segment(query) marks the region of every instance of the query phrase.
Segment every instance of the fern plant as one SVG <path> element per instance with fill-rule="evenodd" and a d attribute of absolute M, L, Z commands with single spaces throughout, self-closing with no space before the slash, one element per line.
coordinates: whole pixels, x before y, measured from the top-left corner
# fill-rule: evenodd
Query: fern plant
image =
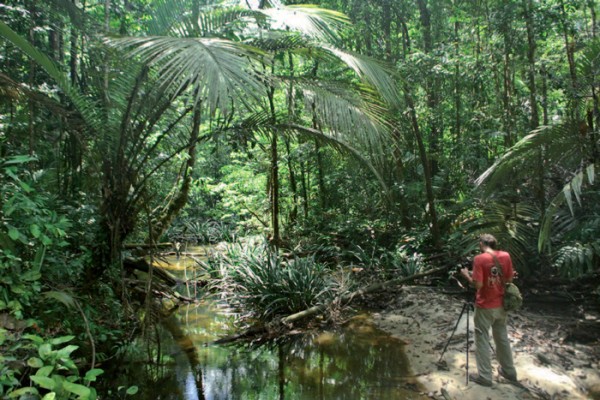
<path fill-rule="evenodd" d="M 564 246 L 557 251 L 552 265 L 557 269 L 562 276 L 569 278 L 576 278 L 599 269 L 598 268 L 600 257 L 600 240 L 587 243 L 576 243 Z"/>

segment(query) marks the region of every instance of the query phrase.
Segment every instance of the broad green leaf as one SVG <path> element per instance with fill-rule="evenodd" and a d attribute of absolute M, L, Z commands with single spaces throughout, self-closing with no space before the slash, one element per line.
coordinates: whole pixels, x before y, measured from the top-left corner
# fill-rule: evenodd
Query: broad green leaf
<path fill-rule="evenodd" d="M 56 383 L 53 379 L 48 377 L 40 376 L 32 375 L 34 376 L 30 376 L 30 379 L 41 387 L 45 389 L 52 390 L 54 390 Z"/>
<path fill-rule="evenodd" d="M 28 292 L 28 290 L 22 285 L 15 285 L 11 286 L 11 291 L 16 294 L 24 294 Z"/>
<path fill-rule="evenodd" d="M 67 357 L 62 357 L 64 358 L 60 358 L 60 363 L 67 368 L 72 371 L 77 371 L 77 367 L 73 360 Z"/>
<path fill-rule="evenodd" d="M 44 365 L 43 361 L 39 358 L 35 357 L 32 357 L 27 360 L 27 365 L 33 368 L 42 368 Z"/>
<path fill-rule="evenodd" d="M 139 389 L 138 386 L 134 386 L 136 385 L 129 387 L 126 392 L 129 395 L 133 395 L 137 393 Z"/>
<path fill-rule="evenodd" d="M 35 281 L 39 280 L 41 277 L 41 273 L 37 271 L 29 271 L 21 275 L 21 279 L 24 281 L 29 281 L 27 282 Z"/>
<path fill-rule="evenodd" d="M 51 392 L 47 394 L 41 399 L 44 400 L 55 400 L 56 398 L 56 394 L 55 392 Z"/>
<path fill-rule="evenodd" d="M 57 352 L 60 357 L 68 357 L 74 351 L 80 347 L 72 344 L 61 349 Z"/>
<path fill-rule="evenodd" d="M 41 345 L 44 341 L 44 339 L 39 336 L 31 334 L 26 334 L 22 336 L 24 337 L 22 338 L 30 340 L 33 342 Z"/>
<path fill-rule="evenodd" d="M 89 399 L 91 392 L 89 388 L 80 384 L 73 383 L 71 382 L 65 381 L 63 384 L 63 388 L 68 391 L 77 395 L 80 396 L 80 399 Z"/>
<path fill-rule="evenodd" d="M 39 238 L 41 231 L 40 227 L 36 224 L 32 224 L 30 227 L 30 231 L 34 238 Z"/>
<path fill-rule="evenodd" d="M 84 379 L 89 382 L 95 381 L 97 377 L 98 376 L 104 373 L 105 372 L 101 369 L 93 369 L 86 372 Z"/>
<path fill-rule="evenodd" d="M 38 350 L 38 353 L 42 359 L 46 359 L 52 352 L 51 344 L 45 343 L 41 345 Z"/>
<path fill-rule="evenodd" d="M 47 235 L 43 235 L 42 233 L 41 240 L 43 245 L 47 246 L 52 244 L 52 239 L 50 239 Z"/>
<path fill-rule="evenodd" d="M 36 395 L 40 392 L 34 387 L 25 387 L 16 390 L 12 392 L 8 395 L 8 398 L 18 398 L 21 396 L 29 394 Z"/>
<path fill-rule="evenodd" d="M 13 227 L 9 227 L 8 233 L 9 237 L 13 240 L 17 240 L 20 236 L 20 233 L 17 228 Z"/>
<path fill-rule="evenodd" d="M 37 376 L 41 376 L 48 377 L 50 374 L 54 369 L 54 367 L 52 366 L 44 366 L 37 371 L 35 375 Z"/>
<path fill-rule="evenodd" d="M 62 336 L 54 338 L 49 341 L 52 345 L 57 345 L 65 343 L 70 341 L 74 339 L 76 337 L 73 335 L 69 335 L 67 336 Z"/>

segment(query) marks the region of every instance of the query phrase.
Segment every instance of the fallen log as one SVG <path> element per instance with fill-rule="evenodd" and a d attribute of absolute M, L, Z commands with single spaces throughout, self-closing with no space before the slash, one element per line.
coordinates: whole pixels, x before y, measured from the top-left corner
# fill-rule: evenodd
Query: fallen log
<path fill-rule="evenodd" d="M 145 243 L 128 243 L 123 245 L 123 248 L 127 250 L 136 249 L 158 249 L 165 248 L 174 247 L 174 243 L 168 242 L 165 242 L 161 243 L 157 243 L 153 244 Z"/>
<path fill-rule="evenodd" d="M 424 272 L 412 275 L 407 277 L 394 279 L 389 281 L 378 283 L 337 298 L 332 302 L 325 304 L 315 306 L 297 313 L 293 314 L 281 319 L 280 322 L 285 325 L 293 323 L 306 317 L 314 315 L 322 312 L 335 302 L 348 303 L 357 297 L 361 297 L 367 294 L 378 292 L 420 278 L 448 270 L 451 267 L 444 266 Z"/>
<path fill-rule="evenodd" d="M 126 257 L 123 261 L 123 265 L 125 269 L 129 271 L 133 271 L 137 270 L 145 273 L 149 273 L 150 269 L 149 262 L 144 258 L 140 258 Z M 176 286 L 177 284 L 182 283 L 182 280 L 178 279 L 170 274 L 166 271 L 162 269 L 154 267 L 153 269 L 153 273 L 156 277 L 164 282 L 170 286 Z"/>
<path fill-rule="evenodd" d="M 448 270 L 451 267 L 445 266 L 421 273 L 376 284 L 371 285 L 365 288 L 340 297 L 327 304 L 318 305 L 297 313 L 288 316 L 279 320 L 280 325 L 285 326 L 302 319 L 322 312 L 336 302 L 348 303 L 357 297 L 383 290 L 417 279 Z M 238 340 L 247 338 L 268 332 L 267 326 L 257 325 L 249 328 L 245 331 L 239 334 L 231 335 L 206 344 L 207 345 L 221 344 L 230 343 Z"/>

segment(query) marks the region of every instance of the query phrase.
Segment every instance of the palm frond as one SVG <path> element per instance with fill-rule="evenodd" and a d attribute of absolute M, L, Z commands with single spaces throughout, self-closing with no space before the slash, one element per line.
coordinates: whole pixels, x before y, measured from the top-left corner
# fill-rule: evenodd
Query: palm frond
<path fill-rule="evenodd" d="M 200 38 L 144 37 L 146 38 L 137 38 L 107 39 L 106 43 L 111 46 L 128 50 L 131 57 L 137 57 L 149 65 L 158 67 L 157 73 L 160 78 L 159 84 L 174 87 L 173 93 L 178 93 L 189 87 L 194 96 L 195 104 L 206 101 L 213 114 L 217 108 L 226 113 L 231 105 L 231 101 L 244 101 L 249 98 L 259 99 L 264 90 L 264 78 L 252 69 L 251 60 L 268 61 L 268 56 L 260 50 L 250 46 L 222 39 Z"/>
<path fill-rule="evenodd" d="M 551 230 L 556 221 L 555 216 L 560 207 L 566 202 L 572 216 L 574 212 L 573 195 L 580 206 L 582 203 L 581 197 L 583 193 L 582 189 L 585 183 L 592 185 L 595 180 L 595 163 L 590 163 L 575 174 L 572 177 L 563 187 L 561 191 L 554 197 L 546 211 L 542 222 L 538 242 L 538 251 L 549 250 Z"/>
<path fill-rule="evenodd" d="M 468 216 L 461 215 L 456 224 L 463 233 L 461 239 L 456 242 L 454 249 L 462 249 L 462 255 L 466 256 L 476 250 L 479 236 L 484 233 L 493 234 L 498 240 L 499 246 L 510 253 L 519 271 L 528 272 L 537 268 L 534 251 L 530 245 L 537 236 L 537 223 L 540 213 L 539 209 L 523 203 L 513 204 L 507 204 L 496 202 L 488 202 L 481 207 L 479 212 L 470 211 Z"/>
<path fill-rule="evenodd" d="M 518 142 L 501 157 L 489 168 L 476 179 L 475 183 L 478 187 L 485 183 L 490 189 L 509 178 L 513 180 L 517 172 L 528 173 L 536 168 L 537 161 L 536 152 L 543 150 L 545 161 L 548 165 L 560 165 L 564 168 L 571 170 L 577 167 L 584 156 L 584 149 L 579 132 L 579 127 L 569 121 L 558 125 L 543 126 L 533 131 Z"/>
<path fill-rule="evenodd" d="M 350 155 L 367 167 L 373 174 L 379 182 L 386 193 L 389 191 L 384 179 L 379 172 L 370 161 L 361 154 L 361 152 L 342 139 L 317 129 L 310 128 L 294 124 L 278 124 L 277 126 L 284 130 L 293 131 L 302 136 L 315 138 L 320 141 L 339 151 Z"/>
<path fill-rule="evenodd" d="M 297 50 L 301 48 L 314 48 L 314 41 L 311 40 L 299 34 L 286 32 L 274 31 L 268 31 L 263 33 L 258 37 L 251 39 L 247 43 L 262 50 L 272 52 L 280 52 L 292 50 Z"/>
<path fill-rule="evenodd" d="M 393 69 L 389 66 L 381 62 L 362 55 L 346 51 L 327 45 L 323 45 L 322 48 L 332 56 L 341 61 L 356 73 L 358 77 L 366 81 L 377 90 L 389 105 L 397 106 L 401 104 L 400 96 L 395 79 Z"/>
<path fill-rule="evenodd" d="M 262 13 L 268 17 L 271 23 L 271 28 L 286 31 L 290 30 L 299 32 L 314 39 L 335 42 L 339 41 L 338 32 L 343 28 L 349 25 L 350 21 L 344 14 L 336 11 L 321 8 L 311 5 L 291 5 L 289 6 L 279 6 L 274 8 L 262 9 L 255 11 Z"/>
<path fill-rule="evenodd" d="M 385 118 L 385 110 L 377 100 L 374 92 L 368 87 L 349 87 L 339 82 L 325 82 L 302 79 L 301 84 L 296 86 L 298 91 L 302 93 L 306 109 L 313 111 L 321 125 L 329 127 L 336 136 L 351 138 L 352 142 L 356 142 L 367 148 L 374 149 L 377 154 L 383 154 L 386 140 L 387 124 Z"/>

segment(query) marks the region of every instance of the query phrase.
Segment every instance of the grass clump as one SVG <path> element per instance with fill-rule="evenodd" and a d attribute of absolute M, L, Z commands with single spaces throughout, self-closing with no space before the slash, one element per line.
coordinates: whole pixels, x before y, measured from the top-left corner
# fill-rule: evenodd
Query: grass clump
<path fill-rule="evenodd" d="M 333 297 L 334 289 L 333 281 L 329 277 L 325 266 L 315 260 L 312 256 L 300 258 L 283 258 L 269 249 L 265 243 L 254 244 L 250 243 L 245 244 L 238 243 L 228 246 L 225 252 L 215 255 L 209 263 L 210 274 L 214 278 L 218 278 L 218 287 L 230 294 L 229 301 L 235 306 L 250 312 L 264 320 L 271 319 L 278 315 L 288 315 L 325 302 Z"/>

